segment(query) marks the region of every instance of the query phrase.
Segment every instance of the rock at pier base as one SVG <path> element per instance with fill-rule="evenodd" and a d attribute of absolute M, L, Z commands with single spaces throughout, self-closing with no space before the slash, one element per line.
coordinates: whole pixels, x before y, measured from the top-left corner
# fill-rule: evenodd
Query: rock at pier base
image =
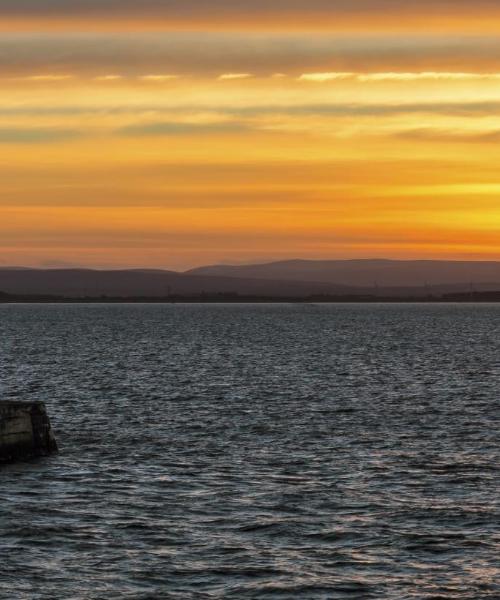
<path fill-rule="evenodd" d="M 49 455 L 57 452 L 58 448 L 44 403 L 42 402 L 27 403 L 4 401 L 0 401 L 0 463 L 11 462 Z"/>

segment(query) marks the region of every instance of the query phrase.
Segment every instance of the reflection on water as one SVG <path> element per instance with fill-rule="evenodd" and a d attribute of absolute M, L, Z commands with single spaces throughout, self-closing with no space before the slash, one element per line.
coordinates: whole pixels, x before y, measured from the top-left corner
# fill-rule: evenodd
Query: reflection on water
<path fill-rule="evenodd" d="M 499 489 L 500 306 L 202 306 L 0 306 L 0 398 L 46 401 L 62 450 L 61 456 L 0 469 L 0 599 L 10 600 L 267 598 L 312 599 L 483 599 L 500 597 L 500 518 Z"/>

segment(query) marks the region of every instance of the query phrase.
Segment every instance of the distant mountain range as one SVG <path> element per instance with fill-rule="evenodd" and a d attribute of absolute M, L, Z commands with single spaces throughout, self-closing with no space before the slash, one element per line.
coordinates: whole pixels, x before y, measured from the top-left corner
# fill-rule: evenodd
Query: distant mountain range
<path fill-rule="evenodd" d="M 289 297 L 305 297 L 313 295 L 339 295 L 423 296 L 474 291 L 500 290 L 500 262 L 446 261 L 343 260 L 319 261 L 292 260 L 271 263 L 237 266 L 216 265 L 196 268 L 183 273 L 156 269 L 104 270 L 78 269 L 34 269 L 18 267 L 0 268 L 0 292 L 11 294 L 40 294 L 72 297 L 125 296 L 140 296 L 161 297 L 172 295 L 188 296 L 192 295 L 226 293 L 252 296 Z"/>

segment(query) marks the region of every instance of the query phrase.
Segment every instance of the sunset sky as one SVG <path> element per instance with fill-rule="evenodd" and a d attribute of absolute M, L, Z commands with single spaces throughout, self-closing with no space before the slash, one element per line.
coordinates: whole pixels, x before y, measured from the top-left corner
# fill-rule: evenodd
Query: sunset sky
<path fill-rule="evenodd" d="M 496 0 L 247 0 L 0 0 L 0 265 L 187 268 L 211 262 L 237 263 L 292 258 L 388 257 L 395 258 L 500 259 L 500 2 Z"/>

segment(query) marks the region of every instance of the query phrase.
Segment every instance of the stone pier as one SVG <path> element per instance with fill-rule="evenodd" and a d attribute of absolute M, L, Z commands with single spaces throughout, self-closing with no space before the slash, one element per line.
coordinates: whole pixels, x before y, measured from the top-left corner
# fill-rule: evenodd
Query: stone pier
<path fill-rule="evenodd" d="M 0 401 L 0 463 L 11 462 L 49 455 L 58 451 L 57 445 L 46 410 L 43 402 L 26 403 L 6 401 Z"/>

